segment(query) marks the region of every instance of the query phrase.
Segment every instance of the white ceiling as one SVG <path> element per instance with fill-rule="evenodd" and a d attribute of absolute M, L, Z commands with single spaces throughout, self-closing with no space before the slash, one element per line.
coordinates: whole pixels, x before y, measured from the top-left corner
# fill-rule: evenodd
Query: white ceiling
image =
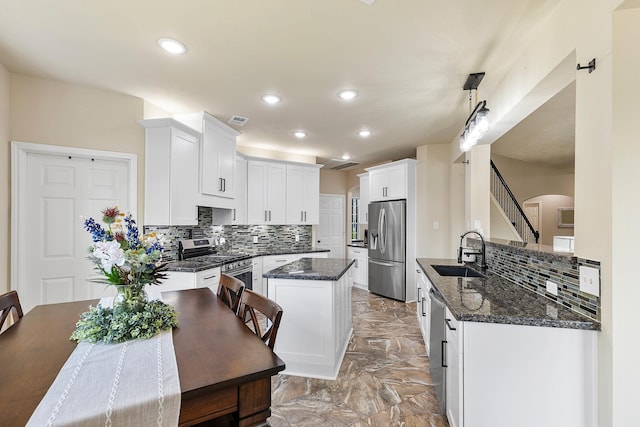
<path fill-rule="evenodd" d="M 487 74 L 479 89 L 479 98 L 496 86 L 522 49 L 528 33 L 559 0 L 476 0 L 454 1 L 419 0 L 378 0 L 370 6 L 358 0 L 134 0 L 86 1 L 2 0 L 0 19 L 0 61 L 10 72 L 99 87 L 140 97 L 174 114 L 206 110 L 226 123 L 233 114 L 250 118 L 247 124 L 240 128 L 239 145 L 311 155 L 327 160 L 349 153 L 355 162 L 370 163 L 413 156 L 418 145 L 450 142 L 460 131 L 468 114 L 467 94 L 461 89 L 469 73 L 483 71 Z M 169 56 L 158 48 L 155 41 L 162 36 L 181 40 L 189 50 L 184 56 Z M 361 95 L 348 104 L 335 96 L 342 88 L 355 88 Z M 267 91 L 282 96 L 283 103 L 269 107 L 259 99 Z M 374 132 L 369 139 L 361 139 L 355 133 L 365 126 Z M 301 142 L 291 134 L 296 129 L 306 129 L 308 137 Z"/>

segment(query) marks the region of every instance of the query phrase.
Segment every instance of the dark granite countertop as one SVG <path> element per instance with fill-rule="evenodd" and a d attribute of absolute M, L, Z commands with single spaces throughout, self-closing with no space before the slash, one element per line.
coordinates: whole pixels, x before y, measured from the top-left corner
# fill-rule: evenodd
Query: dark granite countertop
<path fill-rule="evenodd" d="M 222 266 L 227 263 L 260 256 L 296 254 L 327 252 L 331 250 L 324 248 L 315 248 L 291 248 L 263 249 L 258 252 L 250 253 L 249 251 L 224 254 L 227 258 L 222 261 L 214 258 L 215 256 L 206 255 L 185 260 L 168 261 L 167 268 L 168 271 L 185 272 L 191 272 L 193 273 Z"/>
<path fill-rule="evenodd" d="M 536 294 L 508 280 L 489 272 L 484 278 L 471 278 L 440 276 L 430 265 L 458 265 L 456 260 L 418 258 L 418 263 L 433 285 L 442 296 L 448 308 L 457 320 L 466 321 L 565 328 L 574 329 L 600 330 L 600 324 L 596 321 L 588 318 L 565 307 L 541 295 Z"/>
<path fill-rule="evenodd" d="M 264 274 L 263 277 L 268 278 L 312 280 L 335 281 L 339 280 L 355 261 L 354 260 L 339 258 L 301 258 L 301 259 L 274 269 Z"/>
<path fill-rule="evenodd" d="M 367 248 L 367 246 L 364 242 L 360 241 L 354 241 L 346 245 L 350 247 L 361 248 Z"/>

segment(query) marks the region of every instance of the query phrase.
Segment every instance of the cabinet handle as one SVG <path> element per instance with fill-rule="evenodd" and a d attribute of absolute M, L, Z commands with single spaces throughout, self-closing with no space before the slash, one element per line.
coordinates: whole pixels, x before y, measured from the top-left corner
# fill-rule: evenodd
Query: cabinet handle
<path fill-rule="evenodd" d="M 269 212 L 268 216 L 269 220 L 270 223 L 271 219 L 271 212 L 269 209 L 268 213 Z"/>
<path fill-rule="evenodd" d="M 219 178 L 219 191 L 222 192 L 223 192 L 223 178 Z"/>
<path fill-rule="evenodd" d="M 453 327 L 452 327 L 450 323 L 451 319 L 447 318 L 445 320 L 446 324 L 449 329 L 450 330 L 454 331 L 457 329 Z"/>
<path fill-rule="evenodd" d="M 215 278 L 218 276 L 214 274 L 214 275 L 206 277 L 203 277 L 203 280 L 208 280 L 214 278 Z"/>
<path fill-rule="evenodd" d="M 223 178 L 223 192 L 226 192 L 226 180 L 227 179 Z"/>
<path fill-rule="evenodd" d="M 354 263 L 355 268 L 358 268 L 358 259 L 355 259 L 355 265 Z"/>
<path fill-rule="evenodd" d="M 368 222 L 368 212 L 366 212 L 365 215 L 365 222 Z"/>
<path fill-rule="evenodd" d="M 305 222 L 307 222 L 307 211 L 304 211 Z"/>
<path fill-rule="evenodd" d="M 446 368 L 449 366 L 445 364 L 446 346 L 447 341 L 441 341 L 441 347 L 442 361 L 441 363 L 442 367 Z"/>
<path fill-rule="evenodd" d="M 301 220 L 300 220 L 302 223 L 303 219 L 303 211 L 301 211 Z"/>
<path fill-rule="evenodd" d="M 421 304 L 422 317 L 426 317 L 426 313 L 425 306 L 426 298 L 424 297 L 422 297 Z"/>
<path fill-rule="evenodd" d="M 233 220 L 236 221 L 236 210 L 234 207 L 233 212 Z"/>

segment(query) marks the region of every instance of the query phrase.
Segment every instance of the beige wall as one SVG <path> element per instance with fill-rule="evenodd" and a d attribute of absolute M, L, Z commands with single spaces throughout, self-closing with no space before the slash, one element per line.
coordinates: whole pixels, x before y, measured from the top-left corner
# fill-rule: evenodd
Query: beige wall
<path fill-rule="evenodd" d="M 320 171 L 320 194 L 333 194 L 346 195 L 348 190 L 347 183 L 347 173 L 343 171 L 336 171 L 322 168 Z"/>
<path fill-rule="evenodd" d="M 556 194 L 574 197 L 574 186 L 575 174 L 564 169 L 560 169 L 521 161 L 497 155 L 492 155 L 491 158 L 506 181 L 509 187 L 520 204 L 525 200 L 534 197 L 546 194 Z"/>
<path fill-rule="evenodd" d="M 0 271 L 0 289 L 9 289 L 9 258 L 8 253 L 10 222 L 9 208 L 10 202 L 10 140 L 17 141 L 131 153 L 138 155 L 138 195 L 137 216 L 143 218 L 144 160 L 144 130 L 135 121 L 143 117 L 143 99 L 108 91 L 8 73 L 0 66 L 0 137 L 4 141 L 4 148 L 0 153 L 0 167 L 3 176 L 0 185 L 0 197 L 2 201 L 0 215 Z"/>
<path fill-rule="evenodd" d="M 0 180 L 0 294 L 10 290 L 10 267 L 9 263 L 10 233 L 10 145 L 9 141 L 10 137 L 9 125 L 10 117 L 10 75 L 6 69 L 0 63 L 0 145 L 2 148 L 0 151 Z"/>
<path fill-rule="evenodd" d="M 447 144 L 421 146 L 417 148 L 417 177 L 416 190 L 417 194 L 416 237 L 416 251 L 417 257 L 443 258 L 452 258 L 455 252 L 450 245 L 450 233 L 453 226 L 451 219 L 450 208 L 451 185 L 450 175 L 453 164 L 450 160 L 450 150 Z M 462 233 L 462 229 L 455 230 L 458 235 Z M 433 226 L 437 222 L 437 229 Z"/>
<path fill-rule="evenodd" d="M 314 156 L 285 152 L 261 149 L 253 147 L 237 145 L 237 150 L 242 153 L 248 156 L 255 157 L 266 158 L 275 160 L 290 161 L 316 164 L 316 157 Z"/>
<path fill-rule="evenodd" d="M 525 203 L 540 203 L 539 217 L 540 223 L 540 239 L 539 243 L 546 245 L 553 245 L 553 236 L 574 236 L 574 228 L 564 228 L 558 227 L 558 208 L 574 207 L 574 201 L 573 197 L 561 195 L 556 195 L 550 194 L 531 198 L 525 201 Z"/>
<path fill-rule="evenodd" d="M 607 329 L 605 349 L 610 356 L 604 361 L 610 366 L 613 385 L 613 426 L 637 424 L 640 414 L 637 396 L 637 388 L 640 381 L 640 369 L 638 365 L 640 320 L 637 303 L 640 299 L 640 289 L 636 272 L 631 267 L 637 263 L 637 245 L 640 238 L 640 227 L 637 222 L 640 209 L 640 193 L 637 186 L 640 181 L 640 169 L 637 162 L 640 157 L 640 145 L 638 141 L 638 120 L 640 113 L 638 78 L 640 74 L 640 56 L 637 51 L 640 38 L 640 2 L 636 1 L 632 9 L 615 12 L 613 21 L 612 124 L 612 185 L 611 199 L 606 201 L 613 206 L 611 217 L 603 217 L 602 222 L 610 219 L 612 238 L 611 270 L 614 282 L 603 297 L 607 299 Z M 602 196 L 593 202 L 606 203 Z"/>
<path fill-rule="evenodd" d="M 144 182 L 144 129 L 135 121 L 143 118 L 144 110 L 142 99 L 109 91 L 82 86 L 57 82 L 15 74 L 11 74 L 10 121 L 10 139 L 16 141 L 132 153 L 138 155 L 138 217 L 143 218 Z"/>

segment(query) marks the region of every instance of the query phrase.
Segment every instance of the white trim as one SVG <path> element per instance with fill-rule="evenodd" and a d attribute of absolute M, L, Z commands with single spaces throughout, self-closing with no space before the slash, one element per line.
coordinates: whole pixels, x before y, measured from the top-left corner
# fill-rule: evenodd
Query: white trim
<path fill-rule="evenodd" d="M 26 286 L 25 282 L 26 260 L 29 255 L 24 244 L 26 240 L 26 229 L 28 225 L 25 218 L 19 214 L 26 211 L 26 200 L 19 195 L 26 193 L 27 177 L 27 155 L 36 153 L 61 156 L 68 155 L 77 157 L 124 161 L 128 161 L 129 179 L 129 210 L 133 216 L 137 218 L 137 155 L 132 153 L 115 152 L 64 146 L 59 146 L 15 141 L 11 141 L 11 252 L 10 256 L 11 276 L 11 289 L 22 293 L 21 287 Z"/>

